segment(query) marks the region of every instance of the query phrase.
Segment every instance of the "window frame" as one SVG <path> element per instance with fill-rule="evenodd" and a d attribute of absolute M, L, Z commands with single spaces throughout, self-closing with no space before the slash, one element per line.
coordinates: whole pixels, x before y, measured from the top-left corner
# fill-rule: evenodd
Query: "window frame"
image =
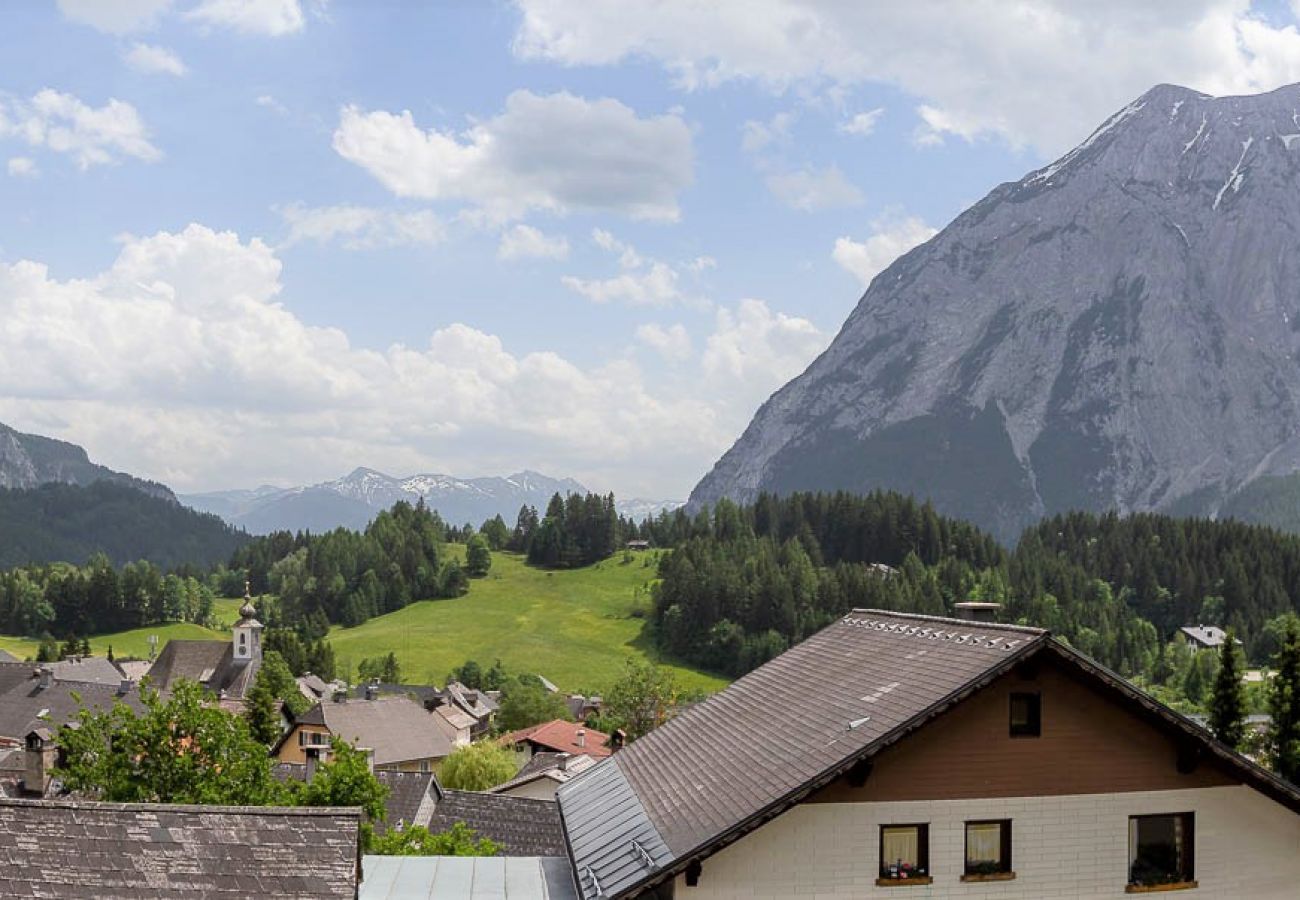
<path fill-rule="evenodd" d="M 966 820 L 964 824 L 963 837 L 963 871 L 962 880 L 999 880 L 1014 876 L 1012 832 L 1012 818 L 988 819 Z M 973 871 L 970 856 L 969 842 L 971 826 L 986 826 L 995 825 L 999 826 L 999 842 L 1000 868 L 992 871 Z"/>
<path fill-rule="evenodd" d="M 1008 719 L 1009 737 L 1014 738 L 1037 738 L 1042 736 L 1042 693 L 1037 691 L 1012 691 L 1009 696 Z M 1016 706 L 1018 701 L 1028 702 L 1026 720 L 1023 724 L 1018 724 L 1015 720 Z"/>
<path fill-rule="evenodd" d="M 1174 889 L 1178 886 L 1196 887 L 1195 864 L 1195 811 L 1178 812 L 1137 814 L 1129 816 L 1129 840 L 1126 891 L 1130 893 Z M 1181 845 L 1175 847 L 1181 862 L 1175 880 L 1163 881 L 1137 881 L 1134 877 L 1134 867 L 1136 863 L 1137 846 L 1140 842 L 1140 823 L 1144 820 L 1154 820 L 1158 819 L 1181 820 Z M 1135 823 L 1139 829 L 1139 834 L 1134 834 Z M 1179 835 L 1179 828 L 1175 826 L 1175 835 Z"/>
<path fill-rule="evenodd" d="M 914 822 L 912 823 L 885 823 L 878 826 L 878 885 L 913 884 L 931 883 L 929 852 L 929 822 Z M 888 864 L 884 858 L 885 830 L 890 829 L 909 829 L 917 829 L 917 851 L 916 874 L 905 878 L 891 876 L 888 872 Z"/>

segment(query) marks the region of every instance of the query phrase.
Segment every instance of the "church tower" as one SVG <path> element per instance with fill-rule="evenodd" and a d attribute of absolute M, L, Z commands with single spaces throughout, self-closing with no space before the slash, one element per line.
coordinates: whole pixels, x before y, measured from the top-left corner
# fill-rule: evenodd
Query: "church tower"
<path fill-rule="evenodd" d="M 260 662 L 262 657 L 261 640 L 261 633 L 264 626 L 255 618 L 256 611 L 252 604 L 250 586 L 247 581 L 244 602 L 239 610 L 240 620 L 233 626 L 233 659 L 236 664 L 245 664 L 255 660 Z"/>

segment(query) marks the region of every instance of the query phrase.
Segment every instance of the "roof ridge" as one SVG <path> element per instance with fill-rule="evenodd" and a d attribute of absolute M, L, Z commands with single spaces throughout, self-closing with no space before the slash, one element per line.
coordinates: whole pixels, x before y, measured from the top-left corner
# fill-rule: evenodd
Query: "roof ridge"
<path fill-rule="evenodd" d="M 1049 634 L 1048 630 L 1043 628 L 1005 623 L 974 621 L 965 619 L 869 608 L 855 608 L 840 618 L 841 623 L 849 616 L 868 614 L 878 616 L 940 623 L 962 627 L 967 629 L 1002 630 L 1035 635 Z"/>
<path fill-rule="evenodd" d="M 52 800 L 0 797 L 0 807 L 25 807 L 97 810 L 131 812 L 138 811 L 154 812 L 159 810 L 192 814 L 252 814 L 274 816 L 302 816 L 325 817 L 341 815 L 361 817 L 361 807 L 255 806 L 118 802 L 83 800 Z"/>

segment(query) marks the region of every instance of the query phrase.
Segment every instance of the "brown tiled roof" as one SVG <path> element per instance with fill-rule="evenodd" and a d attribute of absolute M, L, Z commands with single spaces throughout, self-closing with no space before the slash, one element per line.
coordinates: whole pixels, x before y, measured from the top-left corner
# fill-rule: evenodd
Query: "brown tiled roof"
<path fill-rule="evenodd" d="M 441 832 L 462 821 L 480 836 L 502 844 L 504 856 L 564 856 L 565 848 L 558 810 L 555 801 L 503 796 L 489 793 L 451 790 L 441 790 L 428 827 L 431 832 Z"/>
<path fill-rule="evenodd" d="M 524 743 L 530 743 L 544 747 L 551 751 L 575 754 L 586 754 L 598 759 L 607 757 L 613 752 L 606 745 L 609 735 L 586 727 L 582 724 L 557 719 L 552 721 L 509 733 L 500 738 L 501 743 L 509 745 Z M 583 745 L 578 743 L 578 730 L 586 732 Z"/>
<path fill-rule="evenodd" d="M 453 728 L 441 717 L 431 713 L 405 695 L 397 695 L 368 700 L 346 700 L 322 702 L 296 719 L 297 723 L 323 725 L 334 735 L 340 737 L 355 747 L 374 750 L 374 763 L 380 766 L 415 760 L 444 758 L 452 752 Z M 282 740 L 288 739 L 291 731 Z"/>
<path fill-rule="evenodd" d="M 919 727 L 932 714 L 1012 665 L 1048 636 L 1040 630 L 866 610 L 855 611 L 628 746 L 612 758 L 559 788 L 558 796 L 571 853 L 586 897 L 594 896 L 597 882 L 606 897 L 617 897 L 661 875 L 672 866 L 783 811 L 808 792 L 850 768 L 857 759 Z"/>
<path fill-rule="evenodd" d="M 0 869 L 0 897 L 116 898 L 273 897 L 294 898 L 355 897 L 357 884 L 359 810 L 332 808 L 265 808 L 176 806 L 0 799 L 0 857 L 7 861 Z"/>

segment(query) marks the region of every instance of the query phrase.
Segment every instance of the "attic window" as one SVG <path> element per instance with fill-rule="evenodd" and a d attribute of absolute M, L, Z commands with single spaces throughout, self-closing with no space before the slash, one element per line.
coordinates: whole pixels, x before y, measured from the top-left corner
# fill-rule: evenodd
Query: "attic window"
<path fill-rule="evenodd" d="M 1009 732 L 1011 737 L 1041 737 L 1041 695 L 1037 693 L 1017 693 L 1010 694 L 1010 709 Z"/>

